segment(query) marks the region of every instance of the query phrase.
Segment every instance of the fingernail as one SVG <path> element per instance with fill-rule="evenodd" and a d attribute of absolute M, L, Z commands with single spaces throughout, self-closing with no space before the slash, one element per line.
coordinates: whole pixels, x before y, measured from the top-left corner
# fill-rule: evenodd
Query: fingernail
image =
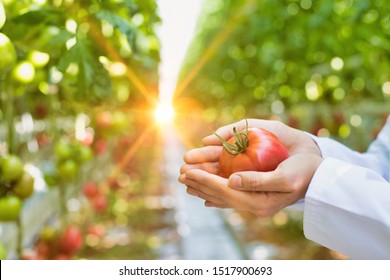
<path fill-rule="evenodd" d="M 178 178 L 178 180 L 180 183 L 184 183 L 185 179 L 185 174 L 181 174 Z"/>
<path fill-rule="evenodd" d="M 229 185 L 234 188 L 241 188 L 242 184 L 242 181 L 240 176 L 238 175 L 232 175 L 229 179 Z"/>

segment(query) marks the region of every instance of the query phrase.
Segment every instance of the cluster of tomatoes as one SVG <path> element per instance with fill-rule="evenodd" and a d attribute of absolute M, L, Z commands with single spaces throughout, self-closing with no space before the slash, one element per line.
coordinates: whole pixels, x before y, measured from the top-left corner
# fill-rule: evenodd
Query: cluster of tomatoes
<path fill-rule="evenodd" d="M 91 147 L 82 143 L 78 141 L 74 141 L 63 139 L 61 139 L 54 144 L 54 149 L 55 161 L 53 164 L 53 168 L 50 168 L 44 171 L 44 178 L 48 186 L 57 186 L 60 182 L 65 181 L 69 182 L 76 178 L 81 166 L 88 161 L 93 158 L 94 153 Z"/>
<path fill-rule="evenodd" d="M 26 171 L 23 161 L 16 155 L 9 154 L 0 158 L 0 222 L 16 221 L 19 217 L 22 206 L 24 200 L 30 197 L 34 191 L 34 183 L 35 181 L 32 175 Z"/>
<path fill-rule="evenodd" d="M 64 230 L 60 232 L 60 231 L 54 227 L 50 226 L 47 226 L 42 229 L 39 236 L 32 249 L 28 250 L 25 250 L 22 254 L 21 258 L 27 260 L 46 260 L 50 259 L 55 260 L 65 260 L 72 259 L 75 254 L 83 247 L 84 241 L 83 234 L 79 226 L 75 225 L 68 225 Z"/>
<path fill-rule="evenodd" d="M 56 156 L 56 166 L 58 173 L 61 178 L 74 178 L 80 165 L 90 160 L 93 156 L 93 151 L 89 146 L 81 144 L 80 142 L 72 142 L 61 140 L 56 143 L 54 147 L 54 151 Z"/>
<path fill-rule="evenodd" d="M 105 212 L 107 210 L 108 206 L 108 201 L 107 196 L 104 195 L 97 185 L 97 184 L 92 181 L 88 181 L 84 183 L 83 189 L 83 193 L 86 198 L 87 198 L 90 204 L 96 213 L 101 214 Z"/>

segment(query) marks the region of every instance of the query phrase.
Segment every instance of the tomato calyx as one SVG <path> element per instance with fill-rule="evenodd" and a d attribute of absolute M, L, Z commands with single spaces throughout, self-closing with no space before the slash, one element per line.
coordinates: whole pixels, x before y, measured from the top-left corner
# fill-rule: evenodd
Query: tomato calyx
<path fill-rule="evenodd" d="M 234 144 L 229 143 L 219 135 L 216 133 L 214 133 L 222 143 L 222 145 L 226 152 L 232 155 L 237 155 L 241 153 L 245 152 L 249 145 L 248 130 L 248 122 L 246 119 L 246 126 L 245 131 L 238 132 L 236 127 L 233 128 L 234 135 L 235 139 Z"/>

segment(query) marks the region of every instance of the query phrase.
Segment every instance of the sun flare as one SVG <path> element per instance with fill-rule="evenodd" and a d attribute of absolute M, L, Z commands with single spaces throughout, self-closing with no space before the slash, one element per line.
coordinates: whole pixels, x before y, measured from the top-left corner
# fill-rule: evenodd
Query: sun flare
<path fill-rule="evenodd" d="M 173 107 L 172 104 L 163 102 L 160 102 L 155 109 L 154 113 L 154 117 L 156 122 L 162 125 L 165 124 L 171 124 L 175 116 L 175 112 Z"/>

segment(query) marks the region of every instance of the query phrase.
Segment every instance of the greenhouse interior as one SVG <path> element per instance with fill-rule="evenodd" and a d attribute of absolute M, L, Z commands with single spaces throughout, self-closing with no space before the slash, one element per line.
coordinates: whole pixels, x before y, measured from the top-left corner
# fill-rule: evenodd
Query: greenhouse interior
<path fill-rule="evenodd" d="M 272 1 L 196 0 L 1 0 L 0 5 L 0 259 L 19 260 L 323 260 L 346 260 L 348 256 L 307 239 L 304 232 L 302 210 L 287 207 L 266 217 L 260 217 L 248 211 L 233 208 L 205 207 L 205 200 L 191 195 L 179 179 L 186 151 L 204 146 L 203 139 L 223 126 L 247 119 L 276 120 L 315 136 L 331 138 L 359 152 L 365 152 L 387 120 L 390 106 L 390 2 L 385 0 L 276 0 Z"/>

